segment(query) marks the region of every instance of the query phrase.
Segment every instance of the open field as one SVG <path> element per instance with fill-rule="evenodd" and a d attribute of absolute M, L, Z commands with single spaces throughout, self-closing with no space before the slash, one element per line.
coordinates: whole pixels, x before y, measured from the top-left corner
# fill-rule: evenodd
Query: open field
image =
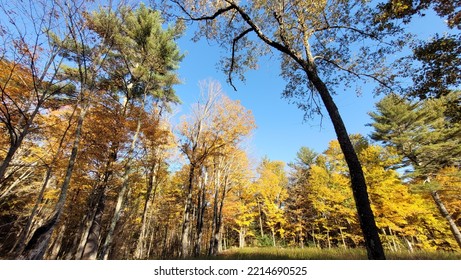
<path fill-rule="evenodd" d="M 253 248 L 233 249 L 227 250 L 218 255 L 215 259 L 230 260 L 297 260 L 301 259 L 306 260 L 362 260 L 367 259 L 366 252 L 364 249 L 344 249 L 340 248 L 330 249 L 308 248 L 280 248 L 258 247 L 251 247 Z M 461 252 L 457 252 L 435 251 L 431 252 L 425 251 L 415 251 L 411 253 L 407 251 L 402 251 L 400 252 L 386 252 L 387 259 L 394 260 L 461 260 Z"/>

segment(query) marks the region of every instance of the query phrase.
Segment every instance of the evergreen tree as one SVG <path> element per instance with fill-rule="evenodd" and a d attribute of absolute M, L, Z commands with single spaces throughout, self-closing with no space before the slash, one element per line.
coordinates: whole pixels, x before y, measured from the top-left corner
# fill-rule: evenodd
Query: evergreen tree
<path fill-rule="evenodd" d="M 442 169 L 450 167 L 461 167 L 461 124 L 449 113 L 450 107 L 455 101 L 460 99 L 461 91 L 454 91 L 446 96 L 442 96 L 438 99 L 428 99 L 418 102 L 409 101 L 394 94 L 387 96 L 377 103 L 377 111 L 369 114 L 375 122 L 371 124 L 375 129 L 371 136 L 375 140 L 381 141 L 387 146 L 393 147 L 404 158 L 403 166 L 412 168 L 411 175 L 415 182 L 420 181 L 422 188 L 430 192 L 438 208 L 449 224 L 455 238 L 461 248 L 461 233 L 439 195 L 443 189 L 440 184 L 432 182 Z"/>

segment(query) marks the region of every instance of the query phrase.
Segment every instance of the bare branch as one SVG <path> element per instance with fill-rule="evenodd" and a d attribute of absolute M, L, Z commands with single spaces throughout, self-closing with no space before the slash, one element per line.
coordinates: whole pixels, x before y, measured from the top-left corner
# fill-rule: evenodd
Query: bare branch
<path fill-rule="evenodd" d="M 333 65 L 339 69 L 348 73 L 360 79 L 363 79 L 363 77 L 369 78 L 375 81 L 379 84 L 385 88 L 390 89 L 388 90 L 393 90 L 392 87 L 387 84 L 387 83 L 373 75 L 364 73 L 358 73 L 342 66 L 335 62 L 324 57 L 321 57 L 323 58 L 319 58 L 322 60 Z"/>
<path fill-rule="evenodd" d="M 253 28 L 249 28 L 243 32 L 233 39 L 232 50 L 231 59 L 231 63 L 229 71 L 228 78 L 230 84 L 233 88 L 236 92 L 237 90 L 232 81 L 232 73 L 234 69 L 235 55 L 235 48 L 238 41 L 249 33 L 255 30 Z"/>
<path fill-rule="evenodd" d="M 187 11 L 185 7 L 180 3 L 179 2 L 181 1 L 174 0 L 170 0 L 174 3 L 177 4 L 180 9 L 188 16 L 190 20 L 196 21 L 205 20 L 213 20 L 215 19 L 222 14 L 234 9 L 235 8 L 231 5 L 227 7 L 219 9 L 212 15 L 206 16 L 208 15 L 206 15 L 199 17 L 195 17 Z"/>

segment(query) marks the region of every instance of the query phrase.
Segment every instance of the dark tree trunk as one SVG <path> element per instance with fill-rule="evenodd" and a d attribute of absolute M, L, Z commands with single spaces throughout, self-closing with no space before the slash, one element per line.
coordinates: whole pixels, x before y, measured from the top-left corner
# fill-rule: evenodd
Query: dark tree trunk
<path fill-rule="evenodd" d="M 181 238 L 181 258 L 185 258 L 189 256 L 190 246 L 190 222 L 191 224 L 190 218 L 192 210 L 192 194 L 193 184 L 195 169 L 195 165 L 191 164 L 189 172 L 189 177 L 187 189 L 185 205 Z"/>
<path fill-rule="evenodd" d="M 355 151 L 337 107 L 329 91 L 324 83 L 318 76 L 315 70 L 311 69 L 305 71 L 309 78 L 319 93 L 332 122 L 342 151 L 348 166 L 350 175 L 353 194 L 359 218 L 361 228 L 364 238 L 369 259 L 385 259 L 384 250 L 379 235 L 370 203 L 365 179 L 360 162 Z"/>
<path fill-rule="evenodd" d="M 81 255 L 81 259 L 88 260 L 93 260 L 97 258 L 100 240 L 101 231 L 102 217 L 104 211 L 105 205 L 105 184 L 97 191 L 97 200 L 95 212 L 93 214 L 90 219 L 91 223 L 85 238 L 84 243 L 83 251 Z"/>
<path fill-rule="evenodd" d="M 227 176 L 224 181 L 221 200 L 219 197 L 219 184 L 215 191 L 215 199 L 214 204 L 215 202 L 214 211 L 214 225 L 210 245 L 209 255 L 213 256 L 218 254 L 221 249 L 222 223 L 222 212 L 224 204 L 225 197 L 227 192 L 228 182 Z"/>
<path fill-rule="evenodd" d="M 200 256 L 201 252 L 201 244 L 203 235 L 204 217 L 205 212 L 206 208 L 206 195 L 207 177 L 207 173 L 205 170 L 203 179 L 201 179 L 199 185 L 198 200 L 197 207 L 198 207 L 196 215 L 196 233 L 194 245 L 194 257 L 196 257 Z"/>

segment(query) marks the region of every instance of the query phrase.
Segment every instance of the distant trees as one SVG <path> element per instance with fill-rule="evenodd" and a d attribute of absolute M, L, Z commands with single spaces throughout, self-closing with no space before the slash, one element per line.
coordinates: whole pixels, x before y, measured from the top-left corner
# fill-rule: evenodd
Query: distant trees
<path fill-rule="evenodd" d="M 284 213 L 284 204 L 288 196 L 287 190 L 288 184 L 288 179 L 284 170 L 285 164 L 280 161 L 271 161 L 265 158 L 261 163 L 257 170 L 258 174 L 258 178 L 255 182 L 253 187 L 254 189 L 256 198 L 260 208 L 260 219 L 263 220 L 266 226 L 270 230 L 272 241 L 272 245 L 276 247 L 276 241 L 275 236 L 277 232 L 281 239 L 285 239 L 286 226 L 287 222 Z M 261 235 L 264 235 L 263 231 L 261 229 Z"/>
<path fill-rule="evenodd" d="M 219 201 L 224 199 L 230 186 L 229 175 L 233 166 L 227 164 L 233 161 L 229 158 L 230 162 L 226 163 L 227 153 L 237 148 L 238 144 L 254 129 L 254 121 L 250 111 L 246 110 L 238 101 L 232 101 L 222 93 L 221 87 L 218 82 L 210 81 L 201 85 L 201 98 L 193 110 L 193 114 L 188 120 L 184 119 L 180 126 L 180 148 L 189 161 L 189 174 L 187 183 L 182 236 L 182 247 L 181 254 L 184 258 L 190 255 L 193 234 L 191 220 L 193 205 L 193 195 L 197 190 L 197 210 L 194 255 L 198 256 L 201 251 L 201 237 L 204 220 L 204 212 L 207 205 L 206 193 L 210 184 L 208 180 L 215 180 L 214 200 L 215 214 L 213 225 L 218 235 L 221 225 L 221 212 L 222 206 L 218 205 Z M 210 252 L 215 253 L 217 248 L 213 248 Z M 215 172 L 210 174 L 210 169 Z"/>
<path fill-rule="evenodd" d="M 401 157 L 392 149 L 370 144 L 366 139 L 359 135 L 352 135 L 351 139 L 362 163 L 369 190 L 371 205 L 376 216 L 377 225 L 384 245 L 388 250 L 395 251 L 402 249 L 412 251 L 418 248 L 430 250 L 443 248 L 448 250 L 452 250 L 456 240 L 451 239 L 448 226 L 438 214 L 435 205 L 430 204 L 430 197 L 421 193 L 416 193 L 412 191 L 419 183 L 407 184 L 403 183 L 398 173 L 390 167 L 401 161 Z M 287 200 L 286 220 L 294 221 L 298 215 L 302 215 L 304 222 L 297 223 L 291 222 L 292 226 L 286 234 L 296 237 L 291 244 L 300 246 L 296 239 L 301 239 L 311 246 L 326 248 L 335 247 L 355 247 L 363 243 L 353 202 L 350 198 L 349 176 L 345 161 L 341 152 L 337 141 L 331 141 L 327 150 L 322 154 L 315 156 L 308 169 L 294 169 L 291 177 L 296 178 L 298 172 L 307 173 L 307 180 L 303 181 L 292 180 L 288 190 L 288 196 L 297 198 Z M 300 156 L 306 152 L 299 152 Z M 301 208 L 301 211 L 293 211 Z"/>

